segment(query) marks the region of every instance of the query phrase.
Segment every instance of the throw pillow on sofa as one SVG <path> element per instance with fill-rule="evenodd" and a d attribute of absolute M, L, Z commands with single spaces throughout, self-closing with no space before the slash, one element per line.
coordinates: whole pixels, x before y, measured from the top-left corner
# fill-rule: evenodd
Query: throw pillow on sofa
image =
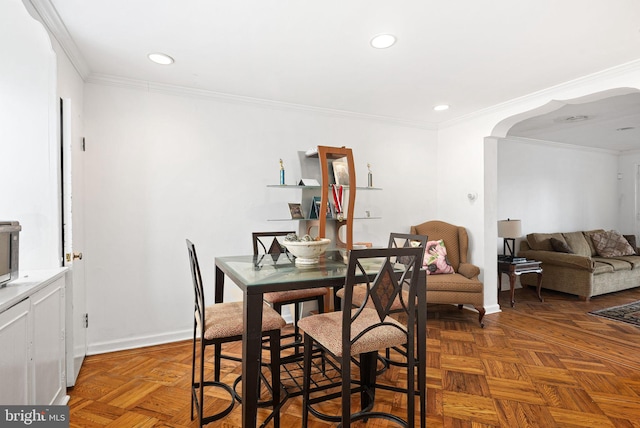
<path fill-rule="evenodd" d="M 634 255 L 635 251 L 624 237 L 618 232 L 611 230 L 611 231 L 591 233 L 591 238 L 598 255 L 602 257 L 614 257 L 619 256 Z"/>
<path fill-rule="evenodd" d="M 551 245 L 554 251 L 559 252 L 574 254 L 574 252 L 569 245 L 565 242 L 559 240 L 554 237 L 553 236 L 550 240 Z"/>
<path fill-rule="evenodd" d="M 634 254 L 638 255 L 637 248 L 636 240 L 636 236 L 634 235 L 623 235 L 630 245 L 634 250 Z"/>
<path fill-rule="evenodd" d="M 454 270 L 447 258 L 447 251 L 443 239 L 436 241 L 428 241 L 425 250 L 423 265 L 428 275 L 439 274 L 450 274 L 454 273 Z"/>

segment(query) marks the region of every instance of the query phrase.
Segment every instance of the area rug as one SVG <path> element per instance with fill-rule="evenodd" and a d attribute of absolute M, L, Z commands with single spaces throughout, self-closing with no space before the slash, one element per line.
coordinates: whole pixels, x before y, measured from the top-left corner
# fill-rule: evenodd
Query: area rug
<path fill-rule="evenodd" d="M 611 319 L 628 323 L 640 327 L 640 301 L 636 301 L 636 302 L 590 312 L 591 314 Z"/>

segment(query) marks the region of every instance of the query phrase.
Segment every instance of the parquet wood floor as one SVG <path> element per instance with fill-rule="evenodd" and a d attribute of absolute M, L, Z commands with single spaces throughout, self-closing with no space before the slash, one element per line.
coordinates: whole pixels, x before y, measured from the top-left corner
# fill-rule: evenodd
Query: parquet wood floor
<path fill-rule="evenodd" d="M 458 311 L 455 306 L 439 305 L 429 307 L 427 350 L 427 422 L 429 427 L 617 427 L 640 427 L 640 328 L 588 314 L 589 311 L 640 300 L 640 288 L 593 298 L 588 303 L 571 296 L 542 289 L 545 303 L 538 301 L 531 289 L 516 290 L 516 308 L 509 308 L 508 292 L 499 293 L 503 312 L 485 316 L 485 329 L 480 328 L 475 314 L 469 311 Z M 190 341 L 87 357 L 75 387 L 69 390 L 71 427 L 195 427 L 198 423 L 190 421 L 190 394 L 189 390 L 191 355 Z M 293 397 L 283 407 L 281 422 L 283 428 L 300 427 L 300 397 Z M 407 402 L 399 395 L 382 391 L 376 394 L 382 408 L 402 415 Z M 238 404 L 230 416 L 209 426 L 228 428 L 240 426 L 240 408 Z M 226 361 L 222 370 L 230 383 L 239 374 L 239 364 Z M 393 368 L 383 375 L 390 381 L 404 381 L 401 369 Z M 308 428 L 325 428 L 334 425 L 312 418 Z M 355 426 L 380 427 L 393 426 L 383 421 L 369 421 Z M 210 406 L 220 406 L 227 398 L 211 393 Z M 233 344 L 228 352 L 240 353 L 240 346 Z M 329 406 L 323 410 L 337 414 L 340 409 Z M 260 410 L 259 417 L 265 419 L 269 410 Z"/>

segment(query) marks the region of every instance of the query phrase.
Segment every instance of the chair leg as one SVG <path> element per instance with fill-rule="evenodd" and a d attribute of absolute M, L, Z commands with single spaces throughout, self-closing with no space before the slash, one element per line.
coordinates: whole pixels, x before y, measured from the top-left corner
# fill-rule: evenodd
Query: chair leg
<path fill-rule="evenodd" d="M 305 334 L 304 339 L 303 379 L 303 385 L 302 418 L 302 427 L 308 427 L 309 405 L 309 391 L 311 383 L 311 368 L 313 340 L 310 336 Z"/>
<path fill-rule="evenodd" d="M 319 313 L 320 314 L 324 313 L 324 295 L 321 295 L 317 297 L 318 314 Z M 326 365 L 324 353 L 322 350 L 321 355 L 321 370 L 324 375 L 326 371 Z"/>
<path fill-rule="evenodd" d="M 195 405 L 194 401 L 196 397 L 194 395 L 195 378 L 196 356 L 196 324 L 194 320 L 193 346 L 192 347 L 192 364 L 191 389 L 190 393 L 191 399 L 191 420 L 194 421 L 194 405 Z"/>
<path fill-rule="evenodd" d="M 341 425 L 343 427 L 350 427 L 351 415 L 351 363 L 350 365 L 351 360 L 349 356 L 342 356 L 340 359 L 340 367 L 342 371 L 341 375 L 342 379 L 341 394 L 341 402 L 342 406 Z"/>
<path fill-rule="evenodd" d="M 271 361 L 270 366 L 272 377 L 272 395 L 274 428 L 279 428 L 280 424 L 280 330 L 276 330 L 270 333 L 270 355 Z"/>
<path fill-rule="evenodd" d="M 198 422 L 200 427 L 202 427 L 203 423 L 204 394 L 204 382 L 205 384 L 204 375 L 204 359 L 205 350 L 204 341 L 202 337 L 200 337 L 200 365 L 199 369 L 200 374 L 199 379 L 199 389 L 198 394 L 199 398 L 197 407 L 198 415 Z"/>
<path fill-rule="evenodd" d="M 375 399 L 375 389 L 377 366 L 377 352 L 370 352 L 372 353 L 360 354 L 360 371 L 361 381 L 363 388 L 361 392 L 361 410 L 364 411 L 370 407 Z"/>
<path fill-rule="evenodd" d="M 220 381 L 221 367 L 221 363 L 222 345 L 218 343 L 217 342 L 214 346 L 214 380 L 218 382 Z"/>
<path fill-rule="evenodd" d="M 484 307 L 476 307 L 476 309 L 479 313 L 479 322 L 482 329 L 484 326 L 484 325 L 483 321 L 482 321 L 486 311 Z"/>
<path fill-rule="evenodd" d="M 299 333 L 298 321 L 300 318 L 300 303 L 295 303 L 294 306 L 295 306 L 294 313 L 294 343 L 298 344 Z M 295 354 L 298 355 L 300 354 L 300 346 L 296 344 L 295 349 Z"/>

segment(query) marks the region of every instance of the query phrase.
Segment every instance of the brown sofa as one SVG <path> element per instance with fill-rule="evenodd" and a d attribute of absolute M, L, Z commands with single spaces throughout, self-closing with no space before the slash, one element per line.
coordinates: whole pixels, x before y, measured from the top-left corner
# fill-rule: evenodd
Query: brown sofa
<path fill-rule="evenodd" d="M 518 257 L 524 257 L 542 262 L 543 273 L 542 286 L 544 288 L 576 295 L 587 301 L 593 296 L 614 292 L 640 286 L 640 255 L 634 255 L 603 257 L 599 256 L 590 236 L 596 232 L 605 232 L 601 230 L 597 230 L 562 233 L 534 233 L 527 235 L 526 240 L 521 241 Z M 521 280 L 522 285 L 536 286 L 536 275 L 522 275 Z M 558 242 L 567 244 L 573 253 L 566 253 L 558 250 Z M 637 254 L 638 250 L 634 247 Z"/>

